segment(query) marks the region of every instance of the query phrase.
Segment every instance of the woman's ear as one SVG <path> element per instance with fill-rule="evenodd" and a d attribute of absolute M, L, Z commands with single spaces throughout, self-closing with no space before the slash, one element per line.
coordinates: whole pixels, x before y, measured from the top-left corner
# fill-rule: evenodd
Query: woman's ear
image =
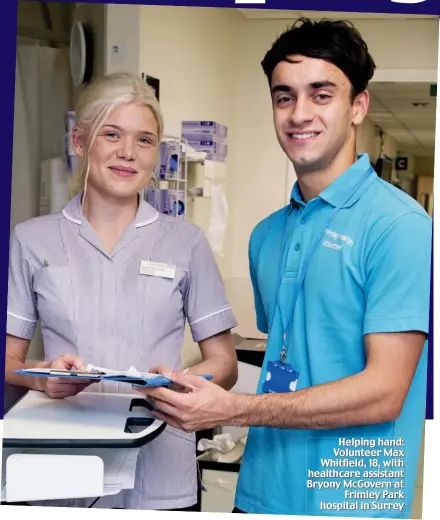
<path fill-rule="evenodd" d="M 76 155 L 82 157 L 84 156 L 84 147 L 82 141 L 81 135 L 79 131 L 78 127 L 75 126 L 72 131 L 72 141 L 75 154 Z"/>

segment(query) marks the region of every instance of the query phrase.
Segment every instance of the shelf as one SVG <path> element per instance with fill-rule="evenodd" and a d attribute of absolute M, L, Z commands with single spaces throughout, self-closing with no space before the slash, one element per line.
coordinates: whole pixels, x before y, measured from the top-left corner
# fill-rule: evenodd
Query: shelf
<path fill-rule="evenodd" d="M 190 155 L 186 155 L 186 154 L 182 153 L 181 160 L 185 161 L 185 154 L 187 162 L 191 164 L 204 164 L 207 159 L 206 160 L 206 154 L 204 154 L 205 156 L 203 157 L 194 156 Z"/>

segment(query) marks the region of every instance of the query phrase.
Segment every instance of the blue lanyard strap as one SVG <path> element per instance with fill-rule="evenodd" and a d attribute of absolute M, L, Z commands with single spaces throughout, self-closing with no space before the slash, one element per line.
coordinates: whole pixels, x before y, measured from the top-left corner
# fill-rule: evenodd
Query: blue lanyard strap
<path fill-rule="evenodd" d="M 360 181 L 354 188 L 344 202 L 336 207 L 332 212 L 328 220 L 322 230 L 305 257 L 295 288 L 294 296 L 288 322 L 285 327 L 282 310 L 279 308 L 280 314 L 283 324 L 283 342 L 280 357 L 281 362 L 285 364 L 287 357 L 287 333 L 290 329 L 293 321 L 294 312 L 298 299 L 306 274 L 314 253 L 318 246 L 325 232 L 339 211 L 357 192 L 374 172 L 374 168 L 370 167 Z M 281 250 L 278 278 L 277 307 L 279 307 L 279 295 L 282 277 L 284 272 L 285 262 L 287 262 L 287 252 L 285 251 L 287 239 L 287 228 L 288 220 L 291 210 L 288 210 L 285 215 L 284 222 L 283 240 Z"/>

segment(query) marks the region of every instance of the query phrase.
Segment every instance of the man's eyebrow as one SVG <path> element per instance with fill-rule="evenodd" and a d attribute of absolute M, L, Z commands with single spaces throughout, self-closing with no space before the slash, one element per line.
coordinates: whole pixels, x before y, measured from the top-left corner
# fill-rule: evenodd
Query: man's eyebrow
<path fill-rule="evenodd" d="M 310 86 L 313 90 L 317 90 L 323 88 L 329 88 L 327 87 L 334 88 L 338 86 L 333 82 L 328 80 L 323 81 L 312 82 L 310 85 Z"/>
<path fill-rule="evenodd" d="M 335 83 L 329 80 L 323 80 L 321 81 L 315 81 L 309 84 L 309 88 L 313 90 L 318 90 L 324 88 L 336 88 L 337 86 Z M 279 84 L 274 86 L 271 90 L 271 94 L 281 93 L 285 93 L 292 92 L 293 88 L 286 84 Z"/>
<path fill-rule="evenodd" d="M 283 84 L 278 84 L 280 85 L 276 85 L 271 89 L 271 93 L 274 94 L 280 92 L 291 92 L 292 88 L 287 85 Z"/>

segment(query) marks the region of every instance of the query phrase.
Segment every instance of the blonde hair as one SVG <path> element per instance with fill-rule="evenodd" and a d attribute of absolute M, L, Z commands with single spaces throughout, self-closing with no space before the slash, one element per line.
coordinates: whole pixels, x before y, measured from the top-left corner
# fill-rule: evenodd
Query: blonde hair
<path fill-rule="evenodd" d="M 150 108 L 154 114 L 158 127 L 158 143 L 161 139 L 163 134 L 163 119 L 159 103 L 153 89 L 138 76 L 130 73 L 113 73 L 101 77 L 87 87 L 81 94 L 77 103 L 75 113 L 75 130 L 84 147 L 84 155 L 77 158 L 77 168 L 73 176 L 70 191 L 71 198 L 85 190 L 90 168 L 88 157 L 100 128 L 111 112 L 120 106 L 134 102 L 139 102 Z"/>

